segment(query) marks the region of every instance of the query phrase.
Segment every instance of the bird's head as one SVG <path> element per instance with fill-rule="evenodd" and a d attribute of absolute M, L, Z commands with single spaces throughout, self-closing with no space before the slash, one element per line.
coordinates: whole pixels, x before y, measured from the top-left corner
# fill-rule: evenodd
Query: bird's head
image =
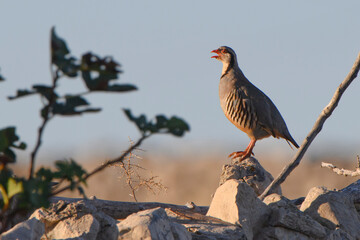
<path fill-rule="evenodd" d="M 217 49 L 210 52 L 218 54 L 215 56 L 210 57 L 213 58 L 214 58 L 224 63 L 225 64 L 229 64 L 232 62 L 236 61 L 236 55 L 234 51 L 234 50 L 229 47 L 225 46 L 222 46 Z"/>

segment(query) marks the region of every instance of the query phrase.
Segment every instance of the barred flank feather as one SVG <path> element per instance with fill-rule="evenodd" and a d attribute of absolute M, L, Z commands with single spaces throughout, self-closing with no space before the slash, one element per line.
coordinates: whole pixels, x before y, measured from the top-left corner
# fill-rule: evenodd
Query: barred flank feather
<path fill-rule="evenodd" d="M 249 100 L 245 99 L 242 98 L 241 95 L 238 90 L 235 89 L 229 93 L 227 98 L 226 99 L 226 113 L 234 122 L 238 124 L 243 128 L 250 128 L 250 129 L 256 126 L 257 122 L 257 118 L 256 114 L 251 107 Z"/>

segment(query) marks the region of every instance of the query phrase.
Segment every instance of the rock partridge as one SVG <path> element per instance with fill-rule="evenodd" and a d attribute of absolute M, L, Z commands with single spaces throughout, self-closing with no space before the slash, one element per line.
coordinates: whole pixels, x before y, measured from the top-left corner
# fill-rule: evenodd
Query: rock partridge
<path fill-rule="evenodd" d="M 239 162 L 251 156 L 256 141 L 271 136 L 278 138 L 282 138 L 291 143 L 297 148 L 299 147 L 289 132 L 285 122 L 280 113 L 269 97 L 268 97 L 248 80 L 238 66 L 236 54 L 230 47 L 223 46 L 211 52 L 218 54 L 211 57 L 223 62 L 222 74 L 220 79 L 219 90 L 220 103 L 225 115 L 235 126 L 248 135 L 251 141 L 244 151 L 234 152 L 229 155 L 233 159 L 240 157 Z"/>

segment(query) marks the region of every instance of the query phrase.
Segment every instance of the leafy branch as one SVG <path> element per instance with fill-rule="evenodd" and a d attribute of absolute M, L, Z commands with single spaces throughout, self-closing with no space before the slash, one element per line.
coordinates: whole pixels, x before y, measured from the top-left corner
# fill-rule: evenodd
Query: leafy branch
<path fill-rule="evenodd" d="M 128 84 L 109 84 L 113 81 L 118 79 L 118 75 L 123 72 L 119 68 L 121 65 L 110 57 L 106 57 L 102 58 L 89 52 L 83 55 L 80 60 L 71 55 L 66 43 L 63 39 L 57 36 L 53 27 L 51 33 L 51 61 L 50 68 L 52 79 L 52 83 L 50 86 L 37 84 L 33 85 L 31 90 L 18 90 L 16 95 L 8 97 L 11 100 L 35 94 L 39 94 L 44 101 L 44 105 L 41 111 L 42 122 L 38 129 L 38 133 L 36 143 L 32 152 L 29 171 L 29 179 L 33 178 L 36 157 L 42 143 L 43 133 L 45 128 L 50 120 L 56 115 L 69 116 L 80 115 L 84 113 L 93 113 L 98 112 L 102 109 L 87 107 L 91 104 L 82 96 L 95 91 L 120 92 L 130 91 L 138 89 L 134 85 Z M 88 90 L 82 93 L 60 96 L 56 91 L 60 79 L 65 77 L 70 78 L 77 78 L 80 74 Z"/>
<path fill-rule="evenodd" d="M 185 121 L 178 117 L 174 116 L 169 119 L 162 115 L 158 115 L 155 117 L 155 121 L 147 121 L 145 115 L 141 115 L 138 117 L 133 116 L 129 109 L 124 109 L 124 111 L 129 120 L 135 124 L 141 132 L 142 136 L 133 144 L 121 155 L 115 159 L 109 160 L 104 163 L 100 166 L 96 168 L 91 172 L 84 175 L 82 179 L 86 181 L 90 177 L 103 170 L 109 166 L 119 163 L 123 163 L 124 159 L 132 152 L 140 146 L 144 140 L 148 138 L 154 134 L 171 134 L 175 136 L 179 137 L 183 136 L 186 131 L 190 131 L 190 127 Z M 70 185 L 66 186 L 51 193 L 51 195 L 56 195 L 64 191 L 71 189 L 71 187 L 77 186 L 83 181 L 77 181 Z"/>
<path fill-rule="evenodd" d="M 136 86 L 129 84 L 118 84 L 114 83 L 122 72 L 119 64 L 111 57 L 100 57 L 90 52 L 84 54 L 78 59 L 71 54 L 65 41 L 56 35 L 54 27 L 52 28 L 50 41 L 51 49 L 51 61 L 50 65 L 51 77 L 51 85 L 35 84 L 29 89 L 19 89 L 14 96 L 8 96 L 9 101 L 33 95 L 39 95 L 43 104 L 40 113 L 42 120 L 39 127 L 34 148 L 31 152 L 28 179 L 15 176 L 7 164 L 16 162 L 16 156 L 14 149 L 25 150 L 26 144 L 20 141 L 15 127 L 8 127 L 0 130 L 0 232 L 5 230 L 9 219 L 20 211 L 49 206 L 49 198 L 64 191 L 77 189 L 85 197 L 82 184 L 86 185 L 87 179 L 111 165 L 118 163 L 123 163 L 124 159 L 134 150 L 141 145 L 144 140 L 154 134 L 170 134 L 178 137 L 183 136 L 185 132 L 190 130 L 188 124 L 180 118 L 174 116 L 169 119 L 162 115 L 156 116 L 154 120 L 148 121 L 145 115 L 134 117 L 129 109 L 123 109 L 129 120 L 136 124 L 141 133 L 141 137 L 117 158 L 108 161 L 88 173 L 72 159 L 67 159 L 55 162 L 55 169 L 41 168 L 34 172 L 37 155 L 42 144 L 43 134 L 48 123 L 56 116 L 74 116 L 86 113 L 93 113 L 101 111 L 101 108 L 92 108 L 84 96 L 93 92 L 124 92 L 136 90 Z M 82 92 L 63 95 L 58 94 L 57 89 L 61 79 L 82 78 L 86 90 Z M 153 178 L 149 178 L 148 182 L 157 185 Z M 0 81 L 5 80 L 0 74 Z"/>

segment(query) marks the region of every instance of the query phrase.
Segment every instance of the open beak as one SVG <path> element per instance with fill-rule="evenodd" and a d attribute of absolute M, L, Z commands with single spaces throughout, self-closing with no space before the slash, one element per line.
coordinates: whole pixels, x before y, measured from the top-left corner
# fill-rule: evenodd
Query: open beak
<path fill-rule="evenodd" d="M 218 59 L 220 56 L 220 50 L 218 49 L 211 51 L 211 53 L 216 53 L 217 55 L 218 56 L 213 56 L 210 58 L 213 58 Z"/>

